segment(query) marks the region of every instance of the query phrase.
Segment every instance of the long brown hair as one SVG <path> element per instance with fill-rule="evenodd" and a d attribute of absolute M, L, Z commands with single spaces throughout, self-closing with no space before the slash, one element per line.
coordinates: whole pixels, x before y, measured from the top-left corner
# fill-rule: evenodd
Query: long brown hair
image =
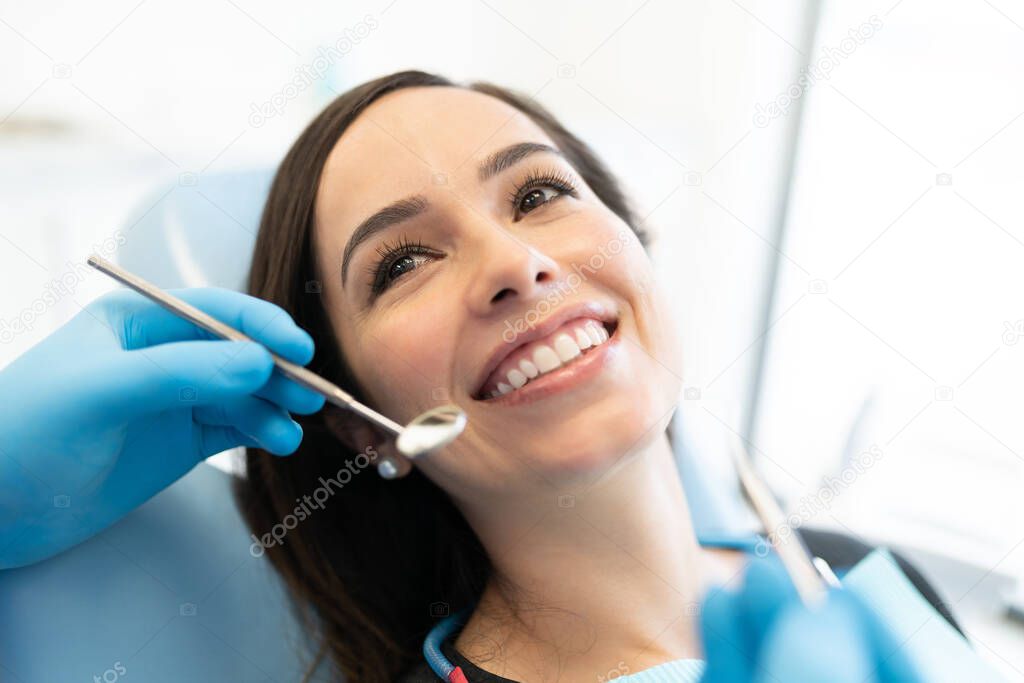
<path fill-rule="evenodd" d="M 247 476 L 236 483 L 236 498 L 255 538 L 288 527 L 287 535 L 261 546 L 288 586 L 296 612 L 317 646 L 310 674 L 327 655 L 349 682 L 389 682 L 421 659 L 421 642 L 438 617 L 471 604 L 481 593 L 492 567 L 478 539 L 446 494 L 417 470 L 401 480 L 383 480 L 373 472 L 362 472 L 358 454 L 345 445 L 329 427 L 338 410 L 329 404 L 314 416 L 295 416 L 305 432 L 302 443 L 291 457 L 279 457 L 257 448 L 247 449 Z M 496 97 L 526 114 L 550 137 L 597 196 L 632 228 L 646 247 L 649 241 L 614 177 L 590 149 L 532 99 L 488 83 L 456 84 L 442 77 L 418 71 L 402 71 L 367 82 L 339 96 L 309 124 L 287 153 L 276 173 L 263 212 L 248 281 L 248 293 L 283 307 L 315 340 L 316 354 L 309 367 L 364 401 L 330 325 L 319 294 L 324 275 L 317 270 L 313 240 L 315 197 L 326 157 L 345 130 L 367 106 L 386 93 L 413 86 L 458 86 Z M 318 506 L 303 505 L 316 490 L 321 499 L 326 486 L 331 499 Z"/>

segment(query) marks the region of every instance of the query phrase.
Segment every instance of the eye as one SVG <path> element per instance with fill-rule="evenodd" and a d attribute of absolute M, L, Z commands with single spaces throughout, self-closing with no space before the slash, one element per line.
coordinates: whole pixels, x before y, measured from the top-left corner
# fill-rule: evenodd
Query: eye
<path fill-rule="evenodd" d="M 578 197 L 578 193 L 570 177 L 559 171 L 545 172 L 532 171 L 523 181 L 518 184 L 510 194 L 510 198 L 513 208 L 513 220 L 519 220 L 525 215 L 565 195 Z"/>
<path fill-rule="evenodd" d="M 544 190 L 540 189 L 534 189 L 529 191 L 527 195 L 521 200 L 517 208 L 523 214 L 528 213 L 534 209 L 546 203 L 560 194 L 558 191 L 550 191 L 550 196 L 546 195 Z"/>
<path fill-rule="evenodd" d="M 415 255 L 403 255 L 391 262 L 387 270 L 386 276 L 390 282 L 393 282 L 407 272 L 412 271 L 421 260 L 425 260 L 425 256 L 417 254 Z"/>
<path fill-rule="evenodd" d="M 430 258 L 440 258 L 441 256 L 418 242 L 409 243 L 403 236 L 395 247 L 385 242 L 377 250 L 380 258 L 369 270 L 371 291 L 374 298 L 382 293 L 398 280 L 419 267 Z"/>

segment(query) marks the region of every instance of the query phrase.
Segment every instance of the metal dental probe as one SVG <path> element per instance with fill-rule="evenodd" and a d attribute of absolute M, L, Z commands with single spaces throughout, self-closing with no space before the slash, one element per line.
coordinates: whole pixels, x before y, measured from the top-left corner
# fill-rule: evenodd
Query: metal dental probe
<path fill-rule="evenodd" d="M 333 383 L 314 373 L 271 352 L 275 366 L 284 376 L 309 389 L 322 395 L 333 404 L 356 413 L 398 437 L 396 442 L 399 452 L 411 458 L 441 447 L 453 441 L 464 429 L 467 421 L 465 413 L 457 406 L 449 404 L 436 407 L 421 414 L 404 427 L 361 403 Z M 259 343 L 237 330 L 143 279 L 96 255 L 92 255 L 87 260 L 88 264 L 155 302 L 176 315 L 223 339 Z"/>

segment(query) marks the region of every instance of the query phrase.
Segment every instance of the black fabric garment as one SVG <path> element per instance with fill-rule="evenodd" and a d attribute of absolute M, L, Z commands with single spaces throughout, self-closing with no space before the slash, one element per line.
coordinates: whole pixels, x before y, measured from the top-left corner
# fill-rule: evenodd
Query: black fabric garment
<path fill-rule="evenodd" d="M 836 571 L 850 569 L 871 552 L 874 548 L 848 535 L 819 530 L 801 529 L 797 531 L 803 539 L 811 554 L 822 558 Z M 935 590 L 914 566 L 895 551 L 893 555 L 899 567 L 925 599 L 963 636 L 962 630 L 947 607 L 941 600 Z M 454 640 L 458 634 L 454 634 L 441 645 L 441 650 L 452 663 L 461 668 L 470 683 L 518 683 L 513 680 L 494 675 L 476 666 L 460 654 L 454 647 Z M 440 680 L 423 660 L 399 679 L 399 683 L 436 683 Z"/>

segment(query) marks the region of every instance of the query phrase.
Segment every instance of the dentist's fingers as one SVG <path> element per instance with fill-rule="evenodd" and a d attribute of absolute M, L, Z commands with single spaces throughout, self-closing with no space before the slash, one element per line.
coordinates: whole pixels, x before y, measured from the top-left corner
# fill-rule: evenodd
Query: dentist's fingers
<path fill-rule="evenodd" d="M 277 305 L 242 293 L 216 288 L 169 289 L 168 292 L 263 344 L 276 353 L 300 365 L 305 365 L 313 356 L 313 341 L 307 333 L 296 325 L 290 315 Z M 120 326 L 111 326 L 122 331 L 124 349 L 131 350 L 173 342 L 192 340 L 212 340 L 216 337 L 133 291 L 118 291 L 105 296 L 98 305 L 105 311 L 111 323 L 120 321 Z"/>
<path fill-rule="evenodd" d="M 198 451 L 203 459 L 212 455 L 241 446 L 250 447 L 260 447 L 259 442 L 253 438 L 240 432 L 232 427 L 204 425 L 200 425 Z"/>
<path fill-rule="evenodd" d="M 251 396 L 243 396 L 225 402 L 194 408 L 192 420 L 204 426 L 231 427 L 256 440 L 258 446 L 277 455 L 286 455 L 295 451 L 302 440 L 302 429 L 283 409 L 262 399 Z"/>
<path fill-rule="evenodd" d="M 799 603 L 791 603 L 781 610 L 761 649 L 762 655 L 754 680 L 758 683 L 785 681 L 805 681 L 809 683 L 871 683 L 879 680 L 876 667 L 878 655 L 871 646 L 862 617 L 846 599 L 831 597 L 820 607 L 810 611 Z"/>
<path fill-rule="evenodd" d="M 799 601 L 799 596 L 780 558 L 774 552 L 764 557 L 755 557 L 749 563 L 746 569 L 739 604 L 741 622 L 748 625 L 752 637 L 758 636 L 763 637 L 763 631 L 767 625 L 771 624 L 785 605 Z"/>
<path fill-rule="evenodd" d="M 257 391 L 255 395 L 280 406 L 291 413 L 306 415 L 319 411 L 325 403 L 324 397 L 318 393 L 306 388 L 287 378 L 276 369 L 267 382 Z"/>
<path fill-rule="evenodd" d="M 125 421 L 164 410 L 213 404 L 228 399 L 256 392 L 267 382 L 274 367 L 272 358 L 265 348 L 252 342 L 192 341 L 163 344 L 154 347 L 110 355 L 99 364 L 87 366 L 78 371 L 83 377 L 69 377 L 68 381 L 88 388 L 89 402 L 78 409 L 108 421 L 112 414 Z"/>
<path fill-rule="evenodd" d="M 739 595 L 717 587 L 710 590 L 702 603 L 700 612 L 701 634 L 706 664 L 701 683 L 734 683 L 750 680 L 755 661 L 756 651 L 752 649 L 748 635 L 740 618 Z"/>

